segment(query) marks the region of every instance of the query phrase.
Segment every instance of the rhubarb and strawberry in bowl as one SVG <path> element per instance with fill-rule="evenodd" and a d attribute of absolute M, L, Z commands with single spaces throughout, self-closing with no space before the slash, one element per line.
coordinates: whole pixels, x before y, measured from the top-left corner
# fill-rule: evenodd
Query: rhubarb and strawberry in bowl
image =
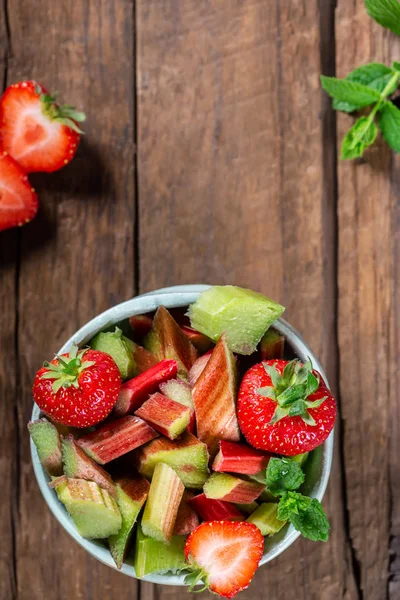
<path fill-rule="evenodd" d="M 200 585 L 228 599 L 247 588 L 258 566 L 274 558 L 300 534 L 314 541 L 328 541 L 329 523 L 320 502 L 329 476 L 336 406 L 318 361 L 293 329 L 280 318 L 284 308 L 261 294 L 233 286 L 190 287 L 141 296 L 107 311 L 82 328 L 50 362 L 46 362 L 36 375 L 33 387 L 35 406 L 28 428 L 32 439 L 32 454 L 36 476 L 45 498 L 56 517 L 75 539 L 97 558 L 129 575 L 161 583 Z"/>

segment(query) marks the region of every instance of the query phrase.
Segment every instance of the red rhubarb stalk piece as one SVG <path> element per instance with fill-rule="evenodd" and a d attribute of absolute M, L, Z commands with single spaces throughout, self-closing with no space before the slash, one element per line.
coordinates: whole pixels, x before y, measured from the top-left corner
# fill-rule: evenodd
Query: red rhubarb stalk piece
<path fill-rule="evenodd" d="M 213 348 L 214 344 L 213 340 L 212 340 L 205 335 L 201 333 L 189 326 L 181 325 L 181 329 L 191 342 L 196 349 L 197 349 L 200 354 L 203 354 Z"/>
<path fill-rule="evenodd" d="M 240 441 L 240 432 L 236 412 L 236 399 L 237 377 L 236 361 L 226 342 L 225 336 L 222 336 L 215 347 L 207 364 L 192 390 L 197 426 L 197 437 L 207 445 L 211 458 L 215 457 L 218 451 L 218 440 Z"/>
<path fill-rule="evenodd" d="M 153 318 L 148 314 L 141 314 L 137 315 L 134 315 L 129 318 L 129 322 L 132 329 L 135 335 L 139 338 L 144 337 L 152 328 L 153 322 Z"/>
<path fill-rule="evenodd" d="M 124 383 L 121 388 L 114 410 L 116 415 L 121 416 L 131 413 L 138 409 L 150 395 L 157 391 L 161 383 L 173 378 L 177 375 L 178 365 L 175 360 L 163 360 L 136 377 Z"/>
<path fill-rule="evenodd" d="M 143 373 L 158 364 L 160 363 L 157 358 L 143 347 L 136 344 L 133 353 L 136 369 L 136 374 L 138 375 Z"/>
<path fill-rule="evenodd" d="M 204 369 L 211 357 L 212 349 L 205 354 L 197 359 L 190 370 L 188 376 L 188 384 L 192 387 L 194 386 Z"/>
<path fill-rule="evenodd" d="M 196 431 L 196 425 L 194 408 L 191 388 L 188 383 L 180 379 L 172 379 L 168 381 L 160 384 L 160 391 L 166 396 L 190 408 L 191 411 L 190 420 L 187 430 L 195 435 Z"/>
<path fill-rule="evenodd" d="M 158 431 L 167 437 L 172 440 L 178 437 L 188 427 L 191 414 L 191 409 L 183 404 L 177 402 L 156 391 L 134 414 L 147 422 Z"/>
<path fill-rule="evenodd" d="M 266 468 L 270 459 L 270 455 L 262 452 L 247 445 L 223 440 L 221 440 L 219 446 L 219 451 L 213 462 L 212 469 L 218 472 L 228 472 L 252 475 L 256 474 Z"/>
<path fill-rule="evenodd" d="M 243 480 L 238 477 L 228 474 L 214 472 L 206 482 L 203 489 L 206 496 L 208 498 L 230 502 L 237 504 L 249 504 L 258 498 L 265 489 L 265 485 L 256 482 Z"/>
<path fill-rule="evenodd" d="M 199 494 L 188 501 L 189 504 L 204 521 L 211 521 L 215 520 L 222 521 L 244 521 L 245 517 L 236 506 L 231 503 L 207 498 L 204 494 Z"/>
<path fill-rule="evenodd" d="M 175 523 L 174 530 L 174 535 L 187 535 L 196 529 L 199 524 L 199 518 L 193 507 L 189 504 L 189 500 L 191 500 L 194 496 L 194 494 L 186 490 L 185 489 L 178 511 Z"/>
<path fill-rule="evenodd" d="M 284 336 L 280 334 L 277 330 L 271 328 L 266 331 L 260 342 L 260 353 L 262 361 L 276 359 L 282 359 L 284 354 L 284 350 L 285 340 Z"/>
<path fill-rule="evenodd" d="M 80 447 L 99 464 L 105 464 L 143 445 L 157 437 L 158 433 L 144 421 L 136 416 L 126 416 L 122 418 L 102 426 L 95 431 L 79 438 L 77 442 Z"/>

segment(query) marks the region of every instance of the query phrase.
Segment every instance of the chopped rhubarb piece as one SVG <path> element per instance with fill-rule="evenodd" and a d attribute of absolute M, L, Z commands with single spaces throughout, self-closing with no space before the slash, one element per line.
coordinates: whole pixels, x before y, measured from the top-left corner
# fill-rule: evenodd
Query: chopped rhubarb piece
<path fill-rule="evenodd" d="M 198 356 L 197 351 L 188 338 L 183 332 L 172 316 L 165 307 L 160 306 L 157 311 L 154 318 L 152 330 L 145 339 L 144 344 L 145 348 L 155 355 L 159 360 L 166 359 L 173 359 L 177 361 L 178 365 L 178 372 L 180 377 L 187 378 L 188 372 L 194 363 Z"/>
<path fill-rule="evenodd" d="M 220 440 L 219 451 L 213 462 L 212 469 L 218 472 L 229 472 L 252 475 L 256 474 L 266 468 L 270 459 L 270 455 L 264 453 L 245 444 L 240 444 L 223 440 Z"/>
<path fill-rule="evenodd" d="M 178 363 L 174 360 L 163 360 L 136 377 L 126 382 L 122 385 L 118 399 L 114 407 L 114 411 L 119 417 L 133 412 L 139 408 L 149 396 L 157 391 L 161 383 L 175 377 L 178 370 Z"/>
<path fill-rule="evenodd" d="M 309 452 L 308 452 L 290 457 L 290 461 L 291 460 L 297 463 L 298 463 L 299 466 L 302 467 L 304 466 L 308 458 L 309 454 Z"/>
<path fill-rule="evenodd" d="M 246 481 L 228 474 L 218 473 L 213 473 L 204 485 L 204 493 L 207 498 L 217 499 L 240 504 L 249 504 L 258 498 L 263 491 L 265 486 L 254 482 Z"/>
<path fill-rule="evenodd" d="M 149 333 L 152 328 L 153 322 L 153 317 L 149 314 L 141 314 L 139 315 L 134 315 L 129 318 L 129 323 L 135 335 L 135 339 L 138 338 L 142 338 Z"/>
<path fill-rule="evenodd" d="M 199 524 L 199 519 L 197 514 L 193 508 L 188 501 L 194 497 L 193 493 L 185 490 L 181 501 L 176 519 L 174 530 L 174 535 L 187 535 L 196 529 Z"/>
<path fill-rule="evenodd" d="M 99 464 L 105 464 L 143 445 L 158 436 L 157 432 L 141 419 L 135 416 L 127 416 L 102 426 L 95 431 L 79 438 L 77 442 L 85 451 L 90 456 Z"/>
<path fill-rule="evenodd" d="M 114 332 L 100 332 L 89 342 L 92 349 L 104 352 L 110 355 L 114 360 L 120 371 L 122 380 L 132 377 L 135 373 L 134 349 L 136 345 L 131 340 L 122 334 L 122 330 L 116 327 Z"/>
<path fill-rule="evenodd" d="M 188 383 L 192 388 L 200 376 L 211 357 L 212 351 L 211 350 L 205 354 L 197 359 L 190 370 L 188 376 Z"/>
<path fill-rule="evenodd" d="M 142 448 L 137 452 L 136 459 L 139 472 L 147 478 L 151 478 L 156 465 L 161 462 L 169 465 L 177 472 L 185 486 L 189 488 L 201 489 L 207 479 L 209 471 L 208 466 L 209 458 L 206 445 L 201 442 L 194 436 L 188 432 L 185 432 L 180 439 L 171 441 L 165 438 L 160 438 L 151 442 Z"/>
<path fill-rule="evenodd" d="M 234 504 L 227 502 L 207 498 L 204 494 L 200 494 L 189 500 L 188 502 L 200 517 L 205 521 L 212 521 L 216 520 L 221 521 L 244 521 L 244 516 Z"/>
<path fill-rule="evenodd" d="M 140 525 L 138 525 L 135 547 L 134 565 L 136 577 L 141 578 L 153 573 L 160 573 L 169 572 L 176 573 L 187 567 L 184 554 L 185 537 L 174 535 L 168 545 L 161 542 L 150 537 L 145 536 Z"/>
<path fill-rule="evenodd" d="M 36 447 L 39 459 L 43 467 L 50 476 L 60 476 L 63 472 L 61 450 L 61 443 L 60 436 L 56 427 L 51 422 L 44 418 L 28 423 L 28 430 L 33 441 Z"/>
<path fill-rule="evenodd" d="M 144 534 L 157 540 L 167 543 L 171 540 L 178 511 L 184 491 L 184 486 L 181 480 L 175 471 L 169 465 L 162 463 L 158 463 L 155 468 L 147 500 L 142 519 L 142 529 Z"/>
<path fill-rule="evenodd" d="M 109 493 L 94 482 L 78 479 L 68 479 L 59 484 L 56 489 L 59 500 L 64 504 L 82 537 L 89 539 L 97 539 L 106 538 L 111 535 L 118 533 L 122 523 L 121 514 L 115 501 Z"/>
<path fill-rule="evenodd" d="M 240 441 L 240 432 L 236 412 L 236 384 L 237 376 L 235 359 L 228 347 L 224 336 L 222 336 L 212 353 L 211 357 L 192 390 L 196 417 L 198 439 L 207 444 L 210 455 L 213 459 L 218 451 L 218 444 L 219 440 Z"/>
<path fill-rule="evenodd" d="M 274 321 L 283 313 L 284 307 L 261 294 L 250 290 L 232 286 L 214 286 L 200 294 L 196 302 L 190 306 L 188 312 L 192 327 L 216 341 L 224 334 L 230 349 L 239 354 L 249 355 L 254 352 L 263 335 Z"/>
<path fill-rule="evenodd" d="M 135 374 L 138 375 L 144 372 L 158 364 L 159 362 L 157 358 L 143 347 L 135 344 L 134 353 L 134 358 L 136 366 Z"/>
<path fill-rule="evenodd" d="M 237 504 L 238 509 L 242 511 L 244 513 L 250 515 L 259 507 L 259 504 L 254 501 L 248 504 Z"/>
<path fill-rule="evenodd" d="M 263 336 L 260 342 L 260 348 L 261 360 L 282 359 L 284 354 L 284 350 L 285 340 L 284 336 L 274 329 L 270 327 Z"/>
<path fill-rule="evenodd" d="M 200 354 L 203 354 L 208 351 L 214 346 L 214 342 L 209 338 L 205 335 L 188 326 L 182 326 L 181 324 L 181 329 L 191 342 L 196 349 L 197 349 Z"/>
<path fill-rule="evenodd" d="M 163 394 L 171 399 L 184 405 L 191 409 L 190 416 L 190 421 L 188 427 L 188 431 L 195 434 L 195 415 L 192 394 L 190 386 L 185 381 L 178 379 L 172 379 L 159 385 L 160 389 Z"/>
<path fill-rule="evenodd" d="M 118 533 L 113 535 L 108 538 L 108 542 L 110 551 L 117 566 L 120 569 L 130 547 L 133 530 L 141 509 L 147 498 L 150 486 L 149 482 L 144 478 L 140 476 L 130 478 L 122 478 L 116 480 L 116 499 L 122 518 L 122 526 Z"/>
<path fill-rule="evenodd" d="M 247 522 L 252 523 L 259 528 L 263 536 L 271 536 L 280 531 L 286 522 L 278 520 L 277 517 L 278 504 L 274 503 L 263 503 L 253 512 L 247 520 Z"/>
<path fill-rule="evenodd" d="M 150 396 L 150 397 L 134 414 L 147 422 L 158 431 L 167 437 L 172 440 L 176 438 L 186 430 L 190 422 L 191 410 L 190 408 L 169 398 L 158 392 Z"/>
<path fill-rule="evenodd" d="M 107 490 L 114 498 L 116 493 L 115 485 L 109 474 L 92 459 L 76 442 L 73 436 L 70 435 L 62 440 L 62 456 L 64 467 L 64 473 L 69 478 L 83 479 L 93 481 L 103 488 Z"/>

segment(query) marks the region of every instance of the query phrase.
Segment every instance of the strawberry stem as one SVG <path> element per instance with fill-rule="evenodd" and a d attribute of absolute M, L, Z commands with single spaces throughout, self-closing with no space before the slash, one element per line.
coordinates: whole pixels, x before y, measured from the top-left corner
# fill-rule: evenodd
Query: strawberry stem
<path fill-rule="evenodd" d="M 80 134 L 85 134 L 76 123 L 85 121 L 86 117 L 85 113 L 77 110 L 71 105 L 65 105 L 61 106 L 56 103 L 56 93 L 51 94 L 43 93 L 41 86 L 36 83 L 35 86 L 35 92 L 40 98 L 42 105 L 42 111 L 45 116 L 52 120 L 54 120 L 66 126 Z"/>
<path fill-rule="evenodd" d="M 312 426 L 317 424 L 309 412 L 310 409 L 319 407 L 326 399 L 326 397 L 313 401 L 306 399 L 318 390 L 320 382 L 318 376 L 314 375 L 311 359 L 303 365 L 297 358 L 287 363 L 281 375 L 274 364 L 273 366 L 263 363 L 265 370 L 271 379 L 272 386 L 266 386 L 258 389 L 257 391 L 260 395 L 277 401 L 277 406 L 269 424 L 272 425 L 287 416 L 298 416 L 302 418 L 305 423 Z"/>
<path fill-rule="evenodd" d="M 82 362 L 82 357 L 88 349 L 83 349 L 78 352 L 78 348 L 74 343 L 68 356 L 60 357 L 56 355 L 58 362 L 57 364 L 45 362 L 44 367 L 48 370 L 40 376 L 43 379 L 53 379 L 55 380 L 52 386 L 53 392 L 57 393 L 61 387 L 68 388 L 72 386 L 79 388 L 78 378 L 83 371 L 89 367 L 93 366 L 96 362 L 92 361 L 86 361 Z"/>

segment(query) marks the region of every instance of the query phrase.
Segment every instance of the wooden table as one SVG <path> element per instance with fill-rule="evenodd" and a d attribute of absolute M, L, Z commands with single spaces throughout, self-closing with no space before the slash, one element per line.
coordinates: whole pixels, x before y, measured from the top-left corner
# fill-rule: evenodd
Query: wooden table
<path fill-rule="evenodd" d="M 372 60 L 388 63 L 399 58 L 400 42 L 368 18 L 362 1 L 331 0 L 36 0 L 13 0 L 3 5 L 0 30 L 3 86 L 25 78 L 35 78 L 87 112 L 86 134 L 74 163 L 56 175 L 31 177 L 42 201 L 39 215 L 29 226 L 1 234 L 1 419 L 0 587 L 2 600 L 141 600 L 186 598 L 186 590 L 138 583 L 98 563 L 73 542 L 53 518 L 40 495 L 31 467 L 26 426 L 32 407 L 30 389 L 35 370 L 82 324 L 103 310 L 138 293 L 168 285 L 193 282 L 234 283 L 264 292 L 286 305 L 286 315 L 321 358 L 341 406 L 333 470 L 325 503 L 333 530 L 328 544 L 299 541 L 272 563 L 260 569 L 242 600 L 395 600 L 400 598 L 400 477 L 398 460 L 400 425 L 397 360 L 399 355 L 400 161 L 380 141 L 360 163 L 337 162 L 337 144 L 353 118 L 334 114 L 319 87 L 319 72 L 343 75 L 354 67 Z"/>

